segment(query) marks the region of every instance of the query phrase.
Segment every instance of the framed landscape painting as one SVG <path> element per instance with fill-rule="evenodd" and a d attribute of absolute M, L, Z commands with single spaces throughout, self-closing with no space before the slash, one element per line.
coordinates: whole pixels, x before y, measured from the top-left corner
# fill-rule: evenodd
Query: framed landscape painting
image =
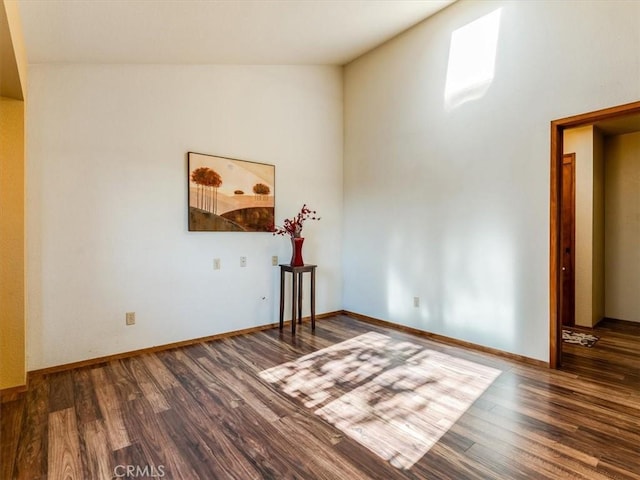
<path fill-rule="evenodd" d="M 274 224 L 275 186 L 275 166 L 266 164 L 198 153 L 188 152 L 188 177 L 189 231 L 225 231 L 270 232 Z"/>

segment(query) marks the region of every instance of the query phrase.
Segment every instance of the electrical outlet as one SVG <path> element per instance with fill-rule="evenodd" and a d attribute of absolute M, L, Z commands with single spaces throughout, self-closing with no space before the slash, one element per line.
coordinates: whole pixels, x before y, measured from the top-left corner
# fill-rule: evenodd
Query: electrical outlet
<path fill-rule="evenodd" d="M 136 321 L 135 314 L 135 312 L 127 312 L 126 315 L 126 325 L 128 326 L 135 325 Z"/>
<path fill-rule="evenodd" d="M 272 257 L 272 265 L 274 266 L 278 266 L 279 262 L 278 264 L 278 257 L 279 256 L 275 255 L 273 256 Z"/>
<path fill-rule="evenodd" d="M 213 269 L 215 270 L 219 270 L 221 267 L 220 259 L 218 258 L 214 258 L 213 261 Z"/>
<path fill-rule="evenodd" d="M 240 259 L 240 267 L 246 267 L 247 265 L 247 257 L 245 256 L 241 256 Z"/>
<path fill-rule="evenodd" d="M 414 297 L 413 302 L 414 307 L 418 308 L 420 304 L 420 298 L 418 297 Z"/>

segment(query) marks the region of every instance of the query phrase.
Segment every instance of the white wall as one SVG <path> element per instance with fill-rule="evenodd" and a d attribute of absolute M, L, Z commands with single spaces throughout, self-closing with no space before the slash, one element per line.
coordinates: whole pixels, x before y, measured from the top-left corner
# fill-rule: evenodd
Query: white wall
<path fill-rule="evenodd" d="M 640 322 L 640 297 L 637 292 L 640 281 L 640 132 L 605 138 L 605 145 L 605 266 L 605 315 L 610 318 Z"/>
<path fill-rule="evenodd" d="M 605 177 L 604 138 L 602 133 L 598 128 L 594 128 L 593 138 L 593 224 L 592 241 L 593 245 L 592 268 L 592 307 L 591 326 L 594 326 L 605 317 L 605 209 L 605 199 L 604 195 Z"/>
<path fill-rule="evenodd" d="M 197 66 L 31 66 L 27 142 L 28 322 L 28 366 L 29 370 L 167 343 L 277 322 L 278 268 L 270 266 L 272 254 L 287 262 L 291 253 L 288 239 L 259 233 L 187 232 L 186 153 L 190 150 L 276 165 L 276 220 L 293 216 L 305 201 L 320 212 L 323 220 L 305 226 L 305 261 L 318 264 L 317 312 L 341 310 L 342 186 L 342 69 L 335 67 Z M 137 313 L 137 325 L 125 327 L 125 315 L 129 310 Z M 214 272 L 211 261 L 220 257 L 223 269 Z M 248 267 L 240 269 L 239 256 L 248 256 Z"/>
<path fill-rule="evenodd" d="M 637 100 L 640 95 L 640 2 L 459 2 L 345 67 L 345 178 L 344 309 L 542 360 L 549 357 L 549 144 L 551 120 Z M 452 32 L 501 8 L 494 76 L 490 84 L 468 91 L 475 99 L 446 106 L 444 99 Z M 421 297 L 421 308 L 413 308 L 413 296 Z M 473 65 L 474 56 L 461 64 Z"/>

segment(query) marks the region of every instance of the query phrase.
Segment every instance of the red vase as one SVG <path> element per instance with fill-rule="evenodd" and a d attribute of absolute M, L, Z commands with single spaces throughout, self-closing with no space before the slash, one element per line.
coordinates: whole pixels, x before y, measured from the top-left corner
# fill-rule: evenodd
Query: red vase
<path fill-rule="evenodd" d="M 292 249 L 292 257 L 290 262 L 291 266 L 304 266 L 304 261 L 302 255 L 302 249 L 304 238 L 300 237 L 291 237 Z"/>

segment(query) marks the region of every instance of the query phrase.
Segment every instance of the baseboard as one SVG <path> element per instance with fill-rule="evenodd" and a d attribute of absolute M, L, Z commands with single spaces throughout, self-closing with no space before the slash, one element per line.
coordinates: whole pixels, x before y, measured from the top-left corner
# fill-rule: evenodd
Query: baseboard
<path fill-rule="evenodd" d="M 62 372 L 78 368 L 96 365 L 111 361 L 124 359 L 150 353 L 154 353 L 197 344 L 212 341 L 278 328 L 278 322 L 254 327 L 238 330 L 161 345 L 120 353 L 29 371 L 26 385 L 0 390 L 0 399 L 9 398 L 13 395 L 27 391 L 30 377 Z M 375 324 L 445 343 L 495 355 L 529 365 L 541 367 L 548 367 L 549 363 L 546 362 L 492 348 L 479 345 L 391 322 L 344 310 L 316 314 L 316 321 L 342 314 L 368 323 Z M 303 317 L 303 321 L 310 321 L 310 316 Z M 291 320 L 286 320 L 284 324 L 290 324 Z"/>
<path fill-rule="evenodd" d="M 591 333 L 597 328 L 602 326 L 603 322 L 614 322 L 618 324 L 625 325 L 640 325 L 640 321 L 624 320 L 611 317 L 601 317 L 592 327 L 579 325 L 569 326 L 563 326 L 563 328 L 567 329 L 582 330 L 586 332 Z"/>
<path fill-rule="evenodd" d="M 150 353 L 155 353 L 167 350 L 223 339 L 234 337 L 271 329 L 279 327 L 279 323 L 274 323 L 203 337 L 202 337 L 135 350 L 119 353 L 75 362 L 34 370 L 28 372 L 28 378 L 35 376 L 61 372 L 83 367 L 91 366 L 111 361 L 118 360 Z M 343 311 L 334 311 L 316 315 L 316 321 L 341 314 Z M 310 321 L 310 316 L 301 318 L 304 321 Z M 286 320 L 285 325 L 290 324 L 291 320 Z"/>
<path fill-rule="evenodd" d="M 24 392 L 28 390 L 28 382 L 27 384 L 11 387 L 0 389 L 0 403 L 3 403 L 15 399 L 17 395 Z"/>
<path fill-rule="evenodd" d="M 600 319 L 596 325 L 597 327 L 601 322 L 606 321 L 611 321 L 616 323 L 620 323 L 624 325 L 632 325 L 636 326 L 640 324 L 640 321 L 628 320 L 619 319 L 611 317 L 602 317 L 604 318 Z"/>
<path fill-rule="evenodd" d="M 581 325 L 567 326 L 563 326 L 561 327 L 565 330 L 571 330 L 580 331 L 588 333 L 592 333 L 597 324 L 592 327 L 585 326 Z"/>
<path fill-rule="evenodd" d="M 484 353 L 490 354 L 518 362 L 524 364 L 538 367 L 549 368 L 549 363 L 547 362 L 489 347 L 484 346 L 434 333 L 380 319 L 357 313 L 348 311 L 342 311 L 344 315 L 352 317 L 365 322 L 390 328 L 433 340 L 450 345 L 462 347 Z"/>

